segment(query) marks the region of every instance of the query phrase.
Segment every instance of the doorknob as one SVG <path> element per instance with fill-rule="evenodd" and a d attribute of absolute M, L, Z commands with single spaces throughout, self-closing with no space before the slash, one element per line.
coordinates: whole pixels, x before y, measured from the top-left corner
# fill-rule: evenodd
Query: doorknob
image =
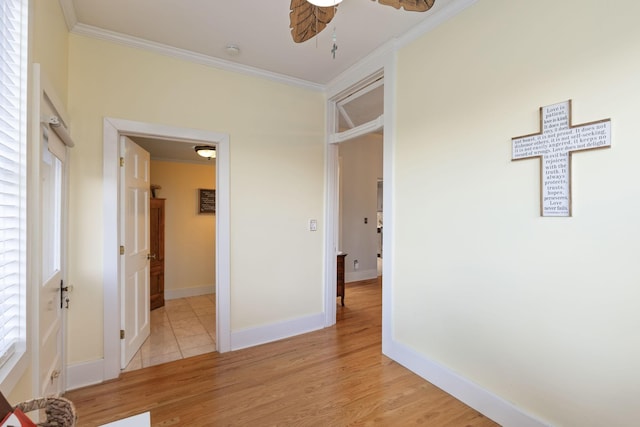
<path fill-rule="evenodd" d="M 156 257 L 156 254 L 147 254 L 147 259 L 149 260 L 154 259 L 155 261 Z"/>
<path fill-rule="evenodd" d="M 67 293 L 72 291 L 74 287 L 69 285 L 65 286 L 64 287 L 63 280 L 61 280 L 60 283 L 60 308 L 63 308 L 63 304 L 65 300 L 66 302 L 66 308 L 69 308 L 69 299 L 67 295 Z"/>

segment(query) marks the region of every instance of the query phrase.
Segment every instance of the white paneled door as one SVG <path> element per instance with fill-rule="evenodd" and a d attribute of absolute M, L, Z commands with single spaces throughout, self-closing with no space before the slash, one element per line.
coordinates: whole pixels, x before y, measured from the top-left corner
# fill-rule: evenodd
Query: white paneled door
<path fill-rule="evenodd" d="M 39 354 L 37 367 L 39 392 L 40 396 L 58 395 L 64 391 L 63 365 L 64 321 L 65 310 L 68 305 L 66 288 L 67 284 L 63 283 L 63 249 L 64 245 L 63 220 L 64 172 L 65 146 L 54 132 L 49 131 L 48 127 L 41 127 L 45 143 L 41 147 L 41 165 L 40 169 L 41 187 L 41 235 L 41 281 L 38 298 L 38 350 Z"/>
<path fill-rule="evenodd" d="M 150 263 L 148 258 L 150 246 L 149 226 L 150 172 L 150 154 L 124 135 L 121 139 L 121 192 L 122 222 L 121 239 L 121 299 L 121 368 L 125 368 L 150 334 L 150 277 L 149 273 Z"/>

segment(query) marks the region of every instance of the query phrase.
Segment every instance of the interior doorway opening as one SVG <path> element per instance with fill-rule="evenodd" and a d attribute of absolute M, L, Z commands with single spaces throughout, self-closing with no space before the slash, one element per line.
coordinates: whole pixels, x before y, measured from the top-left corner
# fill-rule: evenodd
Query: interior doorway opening
<path fill-rule="evenodd" d="M 328 229 L 334 229 L 333 245 L 327 245 L 336 251 L 327 257 L 335 258 L 336 284 L 339 294 L 342 287 L 341 281 L 345 282 L 344 301 L 347 306 L 349 283 L 382 283 L 379 279 L 381 271 L 381 244 L 378 225 L 382 209 L 381 200 L 379 205 L 379 184 L 383 179 L 384 127 L 384 82 L 382 72 L 378 72 L 333 99 L 333 121 L 329 126 L 335 130 L 329 137 L 329 188 L 335 191 L 328 201 L 328 207 L 330 219 Z M 344 308 L 340 304 L 337 309 L 344 312 Z M 333 319 L 334 323 L 338 318 L 334 315 Z"/>
<path fill-rule="evenodd" d="M 184 144 L 204 143 L 216 145 L 216 224 L 215 251 L 217 255 L 215 260 L 216 316 L 215 334 L 217 351 L 224 352 L 231 350 L 230 321 L 230 261 L 229 180 L 229 135 L 215 132 L 110 118 L 105 118 L 104 123 L 103 149 L 104 159 L 104 241 L 103 259 L 104 269 L 104 353 L 103 380 L 117 378 L 121 371 L 120 347 L 121 313 L 121 294 L 122 290 L 120 280 L 121 260 L 118 248 L 121 244 L 120 226 L 121 222 L 120 177 L 120 136 L 155 138 L 180 142 Z"/>
<path fill-rule="evenodd" d="M 149 335 L 124 368 L 126 372 L 216 351 L 215 246 L 215 218 L 216 158 L 202 158 L 195 151 L 197 144 L 161 139 L 134 137 L 133 141 L 150 154 L 150 182 L 151 186 L 150 207 L 150 292 L 151 296 L 150 329 Z"/>
<path fill-rule="evenodd" d="M 348 254 L 345 260 L 345 282 L 348 283 L 376 278 L 379 274 L 378 261 L 381 255 L 380 238 L 378 223 L 383 210 L 378 208 L 378 184 L 382 179 L 382 131 L 362 136 L 339 144 L 340 168 L 339 249 L 343 252 Z"/>
<path fill-rule="evenodd" d="M 340 323 L 358 304 L 357 298 L 363 294 L 361 289 L 381 286 L 382 272 L 381 243 L 381 219 L 382 209 L 378 210 L 378 185 L 382 180 L 382 168 L 383 136 L 381 130 L 339 144 L 340 171 L 339 178 L 340 197 L 339 220 L 339 245 L 343 259 L 338 259 L 338 269 L 343 268 L 344 289 L 343 294 L 345 303 L 337 306 L 336 322 Z M 339 271 L 337 281 L 341 280 Z"/>

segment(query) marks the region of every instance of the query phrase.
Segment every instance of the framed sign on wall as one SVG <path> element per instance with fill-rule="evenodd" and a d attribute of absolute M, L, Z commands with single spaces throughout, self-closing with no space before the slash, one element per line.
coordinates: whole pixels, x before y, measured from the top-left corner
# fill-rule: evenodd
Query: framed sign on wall
<path fill-rule="evenodd" d="M 546 217 L 572 217 L 571 178 L 571 162 L 573 154 L 581 151 L 607 148 L 611 147 L 611 119 L 605 119 L 577 125 L 572 125 L 572 104 L 570 100 L 540 108 L 540 131 L 536 133 L 512 138 L 512 161 L 534 158 L 540 158 L 541 187 L 540 194 L 540 215 Z"/>
<path fill-rule="evenodd" d="M 204 214 L 215 213 L 216 209 L 216 204 L 215 189 L 199 189 L 199 201 L 198 205 L 200 214 Z"/>

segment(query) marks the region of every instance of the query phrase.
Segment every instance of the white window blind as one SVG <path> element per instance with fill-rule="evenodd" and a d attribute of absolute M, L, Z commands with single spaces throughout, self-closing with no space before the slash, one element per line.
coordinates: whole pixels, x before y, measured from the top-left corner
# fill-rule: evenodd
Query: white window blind
<path fill-rule="evenodd" d="M 26 282 L 25 276 L 26 214 L 26 106 L 27 97 L 26 88 L 27 64 L 27 0 L 0 0 L 0 7 L 0 381 L 4 380 L 15 362 L 16 357 L 24 351 L 26 339 L 26 315 L 25 304 Z"/>

